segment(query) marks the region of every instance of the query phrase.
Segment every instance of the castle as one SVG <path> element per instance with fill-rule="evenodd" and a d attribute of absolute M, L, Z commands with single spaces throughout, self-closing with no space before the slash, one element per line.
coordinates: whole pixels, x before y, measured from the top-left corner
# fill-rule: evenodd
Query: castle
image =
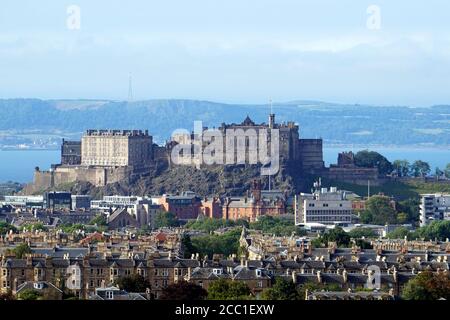
<path fill-rule="evenodd" d="M 129 181 L 136 177 L 147 174 L 160 163 L 166 166 L 172 166 L 172 151 L 177 145 L 184 144 L 190 145 L 189 149 L 198 147 L 197 132 L 174 135 L 163 147 L 153 143 L 153 139 L 147 130 L 87 130 L 83 135 L 81 141 L 71 141 L 63 140 L 61 148 L 61 163 L 52 165 L 50 171 L 42 171 L 36 168 L 34 175 L 34 181 L 25 188 L 25 192 L 32 193 L 51 188 L 64 184 L 80 181 L 88 182 L 95 186 L 104 186 L 111 183 Z M 224 135 L 229 131 L 238 132 L 244 132 L 243 136 L 232 136 L 237 140 L 243 138 L 244 154 L 249 153 L 251 147 L 270 149 L 271 143 L 271 134 L 273 129 L 277 130 L 279 142 L 279 166 L 292 168 L 304 175 L 313 175 L 331 179 L 360 184 L 366 184 L 368 180 L 378 183 L 378 170 L 374 168 L 362 168 L 355 166 L 352 152 L 339 154 L 338 165 L 331 165 L 329 169 L 324 166 L 323 155 L 323 144 L 322 139 L 300 139 L 299 126 L 293 122 L 279 123 L 275 122 L 275 114 L 269 114 L 268 123 L 256 123 L 248 116 L 240 123 L 222 124 L 216 131 Z M 252 139 L 260 136 L 261 131 L 269 132 L 268 140 L 260 141 L 255 143 Z M 209 128 L 203 127 L 200 135 L 207 134 Z M 223 141 L 223 147 L 229 146 Z M 187 163 L 197 165 L 189 160 Z M 204 144 L 203 140 L 199 143 Z"/>
<path fill-rule="evenodd" d="M 52 188 L 62 184 L 78 181 L 85 181 L 97 186 L 104 186 L 110 183 L 129 180 L 133 175 L 145 174 L 158 162 L 171 164 L 171 152 L 173 147 L 180 143 L 180 139 L 172 139 L 163 146 L 159 146 L 153 143 L 153 139 L 147 130 L 87 130 L 83 135 L 81 141 L 73 141 L 63 140 L 61 148 L 61 163 L 52 165 L 50 171 L 42 171 L 36 168 L 33 184 L 28 185 L 27 191 L 32 193 L 43 189 Z M 292 164 L 301 169 L 307 171 L 321 170 L 324 166 L 322 150 L 322 139 L 299 139 L 299 126 L 291 122 L 279 124 L 275 122 L 275 114 L 270 114 L 268 123 L 255 124 L 248 115 L 242 123 L 222 124 L 218 129 L 224 133 L 230 129 L 239 129 L 246 130 L 253 129 L 257 133 L 262 129 L 279 129 L 279 145 L 280 161 L 282 165 Z"/>

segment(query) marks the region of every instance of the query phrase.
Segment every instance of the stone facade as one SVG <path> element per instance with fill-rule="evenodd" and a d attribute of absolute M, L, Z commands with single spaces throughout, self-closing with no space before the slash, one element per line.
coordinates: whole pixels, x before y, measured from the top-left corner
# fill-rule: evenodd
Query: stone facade
<path fill-rule="evenodd" d="M 147 131 L 133 130 L 88 130 L 82 138 L 81 147 L 82 154 L 81 157 L 81 164 L 85 166 L 123 166 L 144 167 L 150 164 L 152 157 L 152 138 Z"/>

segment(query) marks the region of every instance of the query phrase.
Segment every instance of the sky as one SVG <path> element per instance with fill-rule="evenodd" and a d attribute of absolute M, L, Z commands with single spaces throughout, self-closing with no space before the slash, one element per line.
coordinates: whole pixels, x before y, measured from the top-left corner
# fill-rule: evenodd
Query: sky
<path fill-rule="evenodd" d="M 0 98 L 85 99 L 110 99 L 127 100 L 130 74 L 132 75 L 133 100 L 174 98 L 199 99 L 233 103 L 264 103 L 271 99 L 275 101 L 314 100 L 361 104 L 427 106 L 437 104 L 450 104 L 450 2 L 445 0 L 412 1 L 296 0 L 141 0 L 116 1 L 90 0 L 55 1 L 51 0 L 5 0 L 0 3 Z"/>

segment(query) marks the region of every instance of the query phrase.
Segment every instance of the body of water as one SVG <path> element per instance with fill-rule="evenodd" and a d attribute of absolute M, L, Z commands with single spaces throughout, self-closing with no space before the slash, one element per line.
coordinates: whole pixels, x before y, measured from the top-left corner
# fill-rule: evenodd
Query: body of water
<path fill-rule="evenodd" d="M 18 150 L 4 151 L 0 150 L 0 182 L 12 181 L 24 183 L 32 181 L 34 169 L 37 165 L 42 170 L 48 170 L 51 164 L 60 163 L 60 150 Z M 429 163 L 433 172 L 436 167 L 444 168 L 450 161 L 450 149 L 418 148 L 394 147 L 370 147 L 367 149 L 379 152 L 386 157 L 390 162 L 399 159 L 406 159 L 411 163 L 416 160 L 422 160 Z M 337 156 L 339 152 L 346 151 L 351 151 L 356 152 L 365 148 L 328 147 L 324 146 L 324 160 L 326 165 L 337 162 Z"/>

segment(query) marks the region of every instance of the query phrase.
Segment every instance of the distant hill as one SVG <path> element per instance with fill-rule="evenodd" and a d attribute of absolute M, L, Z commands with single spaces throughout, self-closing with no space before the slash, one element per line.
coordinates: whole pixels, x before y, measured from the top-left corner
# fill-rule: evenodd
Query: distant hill
<path fill-rule="evenodd" d="M 0 101 L 0 146 L 19 144 L 45 144 L 57 147 L 60 137 L 79 138 L 84 130 L 91 128 L 113 128 L 148 129 L 158 143 L 162 143 L 169 138 L 173 130 L 180 128 L 192 130 L 194 120 L 201 120 L 205 126 L 218 126 L 223 122 L 240 122 L 248 115 L 256 122 L 266 122 L 270 109 L 269 105 L 229 104 L 195 100 L 151 100 L 130 102 L 102 100 L 50 100 L 28 99 L 9 99 Z M 400 106 L 380 107 L 361 105 L 351 105 L 302 100 L 288 102 L 274 103 L 273 108 L 277 121 L 293 121 L 299 123 L 301 137 L 308 138 L 322 137 L 327 144 L 433 145 L 438 146 L 450 146 L 450 106 L 436 106 L 425 108 L 412 108 Z"/>

